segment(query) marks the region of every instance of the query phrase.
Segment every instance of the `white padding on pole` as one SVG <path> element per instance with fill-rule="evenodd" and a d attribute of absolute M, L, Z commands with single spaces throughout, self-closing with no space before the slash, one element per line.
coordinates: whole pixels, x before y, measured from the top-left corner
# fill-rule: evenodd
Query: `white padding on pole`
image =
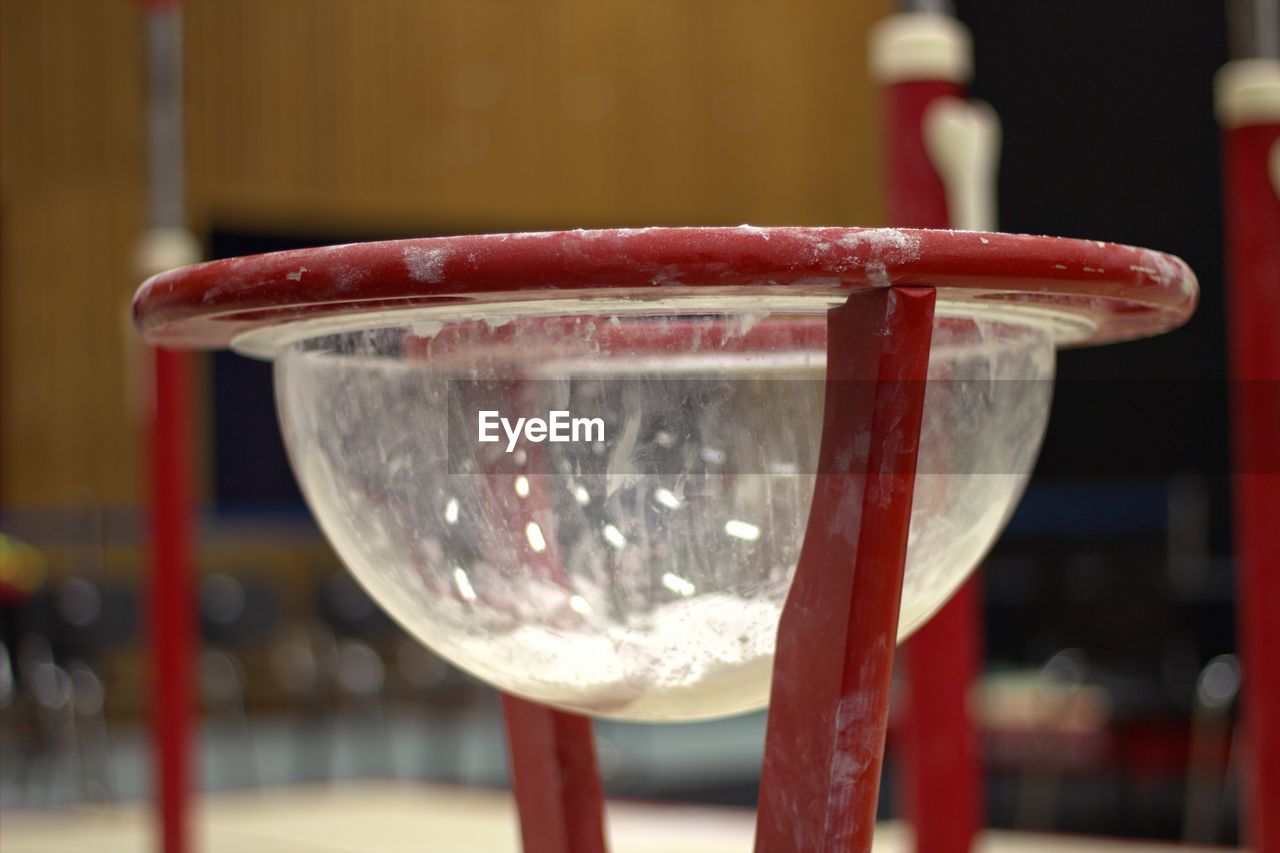
<path fill-rule="evenodd" d="M 135 264 L 140 276 L 147 278 L 176 268 L 198 263 L 201 258 L 201 245 L 192 233 L 184 228 L 163 227 L 149 229 L 143 234 L 136 251 Z"/>
<path fill-rule="evenodd" d="M 1234 60 L 1220 69 L 1214 79 L 1216 110 L 1220 125 L 1226 129 L 1263 124 L 1280 124 L 1280 60 L 1260 58 Z"/>
<path fill-rule="evenodd" d="M 952 97 L 940 97 L 930 103 L 924 114 L 923 135 L 929 157 L 944 184 L 951 227 L 959 230 L 996 231 L 996 187 L 1002 136 L 999 118 L 991 106 L 982 101 L 968 101 Z"/>
<path fill-rule="evenodd" d="M 881 85 L 910 81 L 945 81 L 965 84 L 972 78 L 972 44 L 969 32 L 963 24 L 949 15 L 922 13 L 907 13 L 888 17 L 872 27 L 869 37 L 869 58 L 872 75 Z"/>

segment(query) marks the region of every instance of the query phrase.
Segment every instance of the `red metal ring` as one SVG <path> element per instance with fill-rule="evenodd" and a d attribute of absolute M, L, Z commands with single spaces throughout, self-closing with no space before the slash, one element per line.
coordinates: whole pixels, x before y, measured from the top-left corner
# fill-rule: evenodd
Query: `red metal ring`
<path fill-rule="evenodd" d="M 939 304 L 996 300 L 1007 310 L 1047 310 L 1079 318 L 1090 330 L 1071 343 L 1097 343 L 1153 335 L 1180 325 L 1192 314 L 1199 294 L 1195 276 L 1181 259 L 1150 250 L 1096 241 L 990 233 L 931 230 L 836 228 L 654 228 L 444 237 L 352 244 L 214 261 L 164 273 L 145 282 L 134 298 L 135 321 L 151 344 L 183 348 L 221 348 L 243 333 L 296 321 L 424 305 L 472 304 L 490 311 L 494 304 L 572 297 L 579 299 L 665 299 L 691 295 L 764 297 L 764 308 L 770 295 L 844 298 L 850 291 L 898 284 L 937 287 Z"/>

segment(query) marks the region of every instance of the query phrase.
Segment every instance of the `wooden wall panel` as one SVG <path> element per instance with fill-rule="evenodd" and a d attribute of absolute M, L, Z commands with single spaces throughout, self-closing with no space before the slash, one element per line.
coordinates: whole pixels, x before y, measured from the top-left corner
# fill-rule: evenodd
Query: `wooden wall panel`
<path fill-rule="evenodd" d="M 131 3 L 5 0 L 0 7 L 0 102 L 2 109 L 0 152 L 0 422 L 0 506 L 118 503 L 136 499 L 139 451 L 133 413 L 127 404 L 124 314 L 134 282 L 132 258 L 142 213 L 141 32 L 138 13 Z"/>
<path fill-rule="evenodd" d="M 788 4 L 727 0 L 543 0 L 389 0 L 370 6 L 334 0 L 208 0 L 191 4 L 189 16 L 194 189 L 198 207 L 216 220 L 346 228 L 352 221 L 404 231 L 561 225 L 766 222 L 847 223 L 879 220 L 874 97 L 865 69 L 864 34 L 887 4 L 802 0 Z"/>
<path fill-rule="evenodd" d="M 400 234 L 561 226 L 742 223 L 875 224 L 880 220 L 876 110 L 865 59 L 866 30 L 889 2 L 701 0 L 188 0 L 186 8 L 189 204 L 194 225 L 290 232 Z M 138 493 L 138 431 L 126 400 L 129 374 L 119 312 L 135 284 L 131 257 L 143 216 L 143 21 L 129 0 L 0 0 L 3 197 L 0 272 L 0 506 L 135 501 Z"/>

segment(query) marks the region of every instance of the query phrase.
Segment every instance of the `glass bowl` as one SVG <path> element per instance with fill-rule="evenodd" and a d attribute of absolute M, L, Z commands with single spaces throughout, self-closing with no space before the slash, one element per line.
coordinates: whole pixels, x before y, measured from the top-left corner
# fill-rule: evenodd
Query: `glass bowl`
<path fill-rule="evenodd" d="M 469 674 L 526 699 L 593 716 L 642 721 L 697 720 L 749 711 L 767 705 L 777 627 L 804 535 L 815 479 L 823 406 L 827 299 L 796 300 L 782 305 L 728 298 L 689 304 L 551 302 L 466 314 L 423 308 L 308 327 L 275 350 L 276 395 L 287 450 L 307 501 L 341 558 L 373 597 L 415 637 Z M 1054 326 L 1030 314 L 938 303 L 899 629 L 905 638 L 947 600 L 989 549 L 1014 508 L 1036 459 L 1049 411 L 1054 367 Z M 545 430 L 512 431 L 519 418 L 540 418 Z"/>

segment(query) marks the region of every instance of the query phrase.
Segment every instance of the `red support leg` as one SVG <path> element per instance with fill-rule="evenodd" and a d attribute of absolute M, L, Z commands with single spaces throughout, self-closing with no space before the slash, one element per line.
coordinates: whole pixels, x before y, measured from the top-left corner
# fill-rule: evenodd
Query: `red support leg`
<path fill-rule="evenodd" d="M 512 779 L 519 813 L 524 853 L 602 853 L 606 850 L 602 788 L 596 763 L 591 721 L 585 717 L 559 711 L 504 694 L 502 698 L 511 763 Z"/>
<path fill-rule="evenodd" d="M 1269 159 L 1280 144 L 1280 123 L 1257 124 L 1229 129 L 1224 135 L 1229 323 L 1232 375 L 1232 411 L 1239 644 L 1244 672 L 1242 698 L 1246 731 L 1244 841 L 1260 853 L 1280 853 L 1280 629 L 1280 528 L 1276 523 L 1280 491 L 1280 341 L 1274 326 L 1280 314 L 1280 190 L 1268 175 Z"/>
<path fill-rule="evenodd" d="M 189 826 L 193 706 L 192 671 L 193 635 L 193 603 L 191 569 L 191 514 L 192 488 L 191 455 L 191 398 L 190 355 L 159 349 L 154 351 L 154 408 L 151 433 L 150 511 L 151 561 L 149 609 L 151 674 L 151 720 L 155 768 L 153 796 L 159 813 L 162 853 L 184 853 L 191 849 Z"/>
<path fill-rule="evenodd" d="M 953 597 L 902 646 L 902 658 L 908 674 L 902 743 L 907 811 L 913 818 L 916 850 L 925 853 L 964 853 L 970 849 L 982 809 L 977 729 L 970 715 L 968 697 L 980 664 L 981 605 L 980 578 L 975 575 L 963 584 Z"/>
<path fill-rule="evenodd" d="M 980 674 L 982 627 L 979 578 L 973 576 L 902 648 L 907 703 L 901 714 L 903 738 L 901 752 L 906 812 L 915 830 L 915 849 L 921 853 L 966 853 L 981 825 L 983 809 L 982 772 L 977 746 L 978 732 L 968 712 L 967 693 Z M 965 86 L 947 80 L 910 80 L 884 86 L 887 192 L 890 222 L 899 227 L 951 228 L 945 189 L 926 149 L 923 133 L 925 113 L 938 98 L 966 98 Z"/>
<path fill-rule="evenodd" d="M 886 728 L 891 670 L 895 645 L 934 309 L 933 289 L 903 287 L 857 294 L 829 313 L 826 396 L 818 477 L 796 575 L 779 626 L 757 822 L 757 853 L 794 853 L 798 851 L 869 851 L 872 840 Z"/>

